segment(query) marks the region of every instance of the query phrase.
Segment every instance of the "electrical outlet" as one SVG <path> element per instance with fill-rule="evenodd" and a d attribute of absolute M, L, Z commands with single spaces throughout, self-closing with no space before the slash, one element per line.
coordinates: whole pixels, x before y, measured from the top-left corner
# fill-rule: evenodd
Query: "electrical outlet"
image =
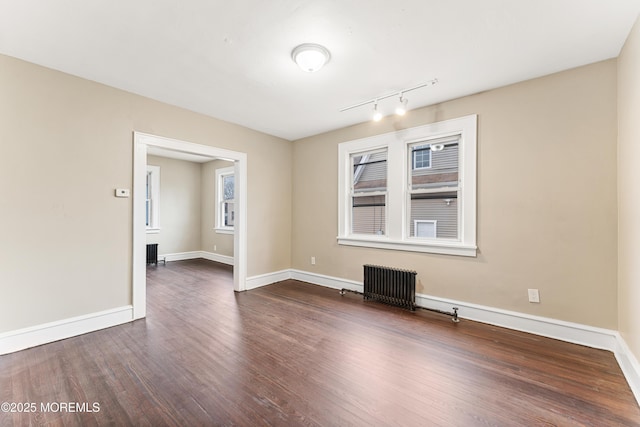
<path fill-rule="evenodd" d="M 316 264 L 316 260 L 315 256 L 312 256 L 310 261 L 311 263 L 311 265 L 315 265 Z"/>
<path fill-rule="evenodd" d="M 214 252 L 218 251 L 217 250 L 217 245 L 214 245 Z"/>
<path fill-rule="evenodd" d="M 539 289 L 528 289 L 528 299 L 530 303 L 540 303 Z"/>

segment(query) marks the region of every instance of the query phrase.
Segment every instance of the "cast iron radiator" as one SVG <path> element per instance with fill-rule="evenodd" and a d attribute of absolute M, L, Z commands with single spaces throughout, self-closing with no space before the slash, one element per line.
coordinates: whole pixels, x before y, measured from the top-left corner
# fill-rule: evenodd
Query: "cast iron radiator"
<path fill-rule="evenodd" d="M 364 265 L 364 290 L 363 294 L 365 300 L 376 300 L 388 304 L 407 308 L 414 311 L 416 307 L 415 301 L 416 273 L 417 272 L 386 267 L 371 265 Z"/>
<path fill-rule="evenodd" d="M 147 244 L 146 247 L 146 265 L 155 264 L 157 265 L 158 261 L 158 244 Z"/>

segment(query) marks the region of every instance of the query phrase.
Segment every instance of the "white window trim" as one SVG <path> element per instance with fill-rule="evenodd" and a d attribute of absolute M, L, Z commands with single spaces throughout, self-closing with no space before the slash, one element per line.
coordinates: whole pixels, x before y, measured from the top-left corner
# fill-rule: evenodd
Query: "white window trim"
<path fill-rule="evenodd" d="M 230 175 L 234 175 L 235 169 L 232 165 L 231 167 L 221 168 L 216 170 L 216 194 L 215 201 L 216 199 L 215 218 L 215 225 L 214 232 L 221 234 L 234 234 L 234 227 L 226 226 L 223 223 L 222 201 L 223 189 L 223 177 Z M 230 201 L 235 202 L 235 199 Z"/>
<path fill-rule="evenodd" d="M 152 219 L 150 226 L 146 226 L 146 233 L 151 234 L 155 234 L 160 232 L 159 210 L 160 198 L 160 167 L 152 165 L 147 165 L 147 173 L 151 172 L 151 187 L 152 195 L 151 199 L 152 201 L 150 214 Z"/>
<path fill-rule="evenodd" d="M 477 114 L 459 118 L 342 143 L 338 147 L 338 163 L 339 167 L 338 180 L 338 243 L 344 245 L 475 257 L 477 253 L 476 238 L 476 170 L 477 148 Z M 409 193 L 407 180 L 409 163 L 406 161 L 411 144 L 423 140 L 435 139 L 460 134 L 459 146 L 461 151 L 458 172 L 461 196 L 458 200 L 460 207 L 459 240 L 439 239 L 421 239 L 409 238 L 407 230 L 409 225 L 406 198 Z M 359 235 L 351 233 L 350 189 L 352 176 L 350 169 L 350 156 L 355 153 L 374 150 L 375 149 L 388 149 L 387 206 L 387 226 L 385 235 Z"/>

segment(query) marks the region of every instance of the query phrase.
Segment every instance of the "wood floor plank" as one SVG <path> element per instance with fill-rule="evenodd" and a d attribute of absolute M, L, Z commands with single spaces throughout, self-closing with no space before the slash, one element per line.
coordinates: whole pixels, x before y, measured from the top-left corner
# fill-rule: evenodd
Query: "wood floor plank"
<path fill-rule="evenodd" d="M 455 325 L 445 316 L 424 311 L 411 312 L 366 301 L 354 294 L 340 295 L 337 291 L 291 280 L 242 293 L 233 293 L 231 267 L 203 260 L 177 261 L 147 269 L 148 315 L 146 319 L 0 357 L 0 401 L 45 404 L 59 402 L 97 403 L 100 411 L 48 411 L 0 413 L 0 425 L 85 426 L 97 425 L 136 426 L 477 426 L 640 426 L 640 411 L 612 353 L 465 320 Z"/>

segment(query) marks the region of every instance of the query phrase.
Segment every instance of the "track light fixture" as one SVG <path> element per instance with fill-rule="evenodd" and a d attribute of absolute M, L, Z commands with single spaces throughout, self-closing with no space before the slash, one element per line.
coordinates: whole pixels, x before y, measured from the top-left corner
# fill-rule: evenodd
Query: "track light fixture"
<path fill-rule="evenodd" d="M 404 99 L 403 93 L 400 93 L 399 100 L 397 105 L 395 109 L 395 114 L 401 116 L 405 115 L 407 110 L 406 107 L 408 101 L 405 97 Z"/>
<path fill-rule="evenodd" d="M 373 114 L 372 117 L 373 121 L 377 122 L 381 120 L 383 116 L 381 112 L 378 109 L 378 105 L 377 100 L 374 104 Z"/>
<path fill-rule="evenodd" d="M 379 108 L 379 101 L 396 96 L 398 97 L 398 102 L 395 110 L 395 114 L 401 116 L 405 115 L 407 111 L 407 106 L 408 100 L 405 96 L 406 93 L 425 87 L 435 85 L 438 81 L 436 78 L 425 83 L 396 92 L 381 96 L 365 101 L 341 109 L 338 111 L 342 112 L 369 104 L 373 103 L 374 105 L 372 119 L 377 122 L 381 120 L 383 116 L 382 112 Z"/>

